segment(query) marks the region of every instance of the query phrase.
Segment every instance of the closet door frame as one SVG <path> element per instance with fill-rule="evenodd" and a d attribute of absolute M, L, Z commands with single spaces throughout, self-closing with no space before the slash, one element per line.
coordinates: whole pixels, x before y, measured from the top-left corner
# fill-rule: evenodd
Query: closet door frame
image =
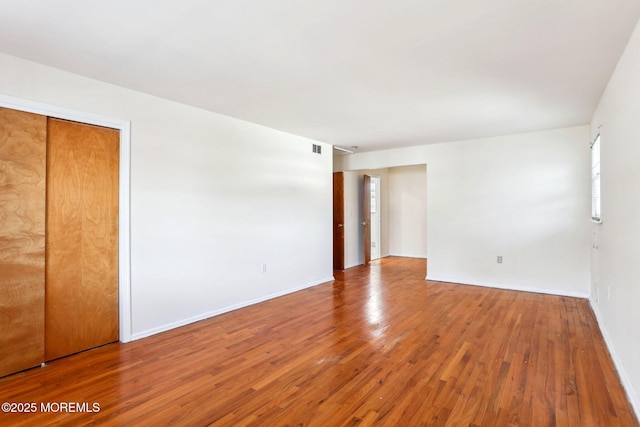
<path fill-rule="evenodd" d="M 119 181 L 119 229 L 118 258 L 119 342 L 128 342 L 132 340 L 131 300 L 130 218 L 130 151 L 131 147 L 130 126 L 130 121 L 122 120 L 57 106 L 23 99 L 0 94 L 0 107 L 42 115 L 50 117 L 105 127 L 119 130 L 120 136 Z"/>

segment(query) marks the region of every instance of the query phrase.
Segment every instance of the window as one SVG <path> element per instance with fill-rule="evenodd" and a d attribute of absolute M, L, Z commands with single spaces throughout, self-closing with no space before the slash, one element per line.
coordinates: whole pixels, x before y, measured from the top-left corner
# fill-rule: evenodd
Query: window
<path fill-rule="evenodd" d="M 592 200 L 592 208 L 591 217 L 593 221 L 600 223 L 601 221 L 601 184 L 600 161 L 600 134 L 598 134 L 593 142 L 591 146 L 591 163 Z"/>

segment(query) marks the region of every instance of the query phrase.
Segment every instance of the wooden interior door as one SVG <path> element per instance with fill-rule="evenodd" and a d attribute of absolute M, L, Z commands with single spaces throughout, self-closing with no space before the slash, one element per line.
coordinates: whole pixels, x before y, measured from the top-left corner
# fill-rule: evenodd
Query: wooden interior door
<path fill-rule="evenodd" d="M 344 176 L 343 172 L 337 172 L 333 174 L 333 261 L 333 268 L 337 270 L 344 270 L 345 266 L 344 265 Z"/>
<path fill-rule="evenodd" d="M 118 340 L 118 202 L 119 134 L 117 130 L 48 118 L 47 147 L 46 281 L 45 290 L 45 359 L 50 360 Z"/>
<path fill-rule="evenodd" d="M 371 209 L 370 205 L 371 197 L 371 176 L 367 175 L 363 175 L 363 218 L 362 222 L 363 230 L 364 259 L 364 265 L 367 266 L 371 259 L 371 229 L 370 225 L 371 219 Z"/>
<path fill-rule="evenodd" d="M 46 117 L 24 112 L 0 108 L 0 377 L 38 365 L 44 361 L 44 291 L 45 269 L 45 215 Z"/>

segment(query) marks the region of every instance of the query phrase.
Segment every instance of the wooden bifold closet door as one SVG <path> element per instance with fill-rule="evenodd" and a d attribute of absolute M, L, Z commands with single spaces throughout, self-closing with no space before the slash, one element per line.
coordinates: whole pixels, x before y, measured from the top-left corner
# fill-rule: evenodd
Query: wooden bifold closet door
<path fill-rule="evenodd" d="M 111 129 L 49 118 L 47 136 L 47 188 L 45 314 L 45 360 L 53 359 L 118 340 L 118 200 L 119 132 Z"/>
<path fill-rule="evenodd" d="M 44 293 L 45 271 L 45 186 L 46 164 L 46 117 L 23 112 L 0 108 L 0 376 L 38 365 L 44 361 Z"/>
<path fill-rule="evenodd" d="M 0 108 L 0 377 L 35 366 L 43 362 L 118 340 L 118 200 L 119 132 L 115 130 L 50 118 L 40 115 Z"/>

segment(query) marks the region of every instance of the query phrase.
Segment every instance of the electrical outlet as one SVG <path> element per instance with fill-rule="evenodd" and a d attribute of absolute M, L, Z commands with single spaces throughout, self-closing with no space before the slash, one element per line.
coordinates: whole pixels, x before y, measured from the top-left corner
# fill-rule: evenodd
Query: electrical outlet
<path fill-rule="evenodd" d="M 503 261 L 503 257 L 501 256 L 497 256 L 497 263 L 501 264 Z"/>
<path fill-rule="evenodd" d="M 266 273 L 267 271 L 267 264 L 262 264 L 261 269 L 262 273 Z"/>

